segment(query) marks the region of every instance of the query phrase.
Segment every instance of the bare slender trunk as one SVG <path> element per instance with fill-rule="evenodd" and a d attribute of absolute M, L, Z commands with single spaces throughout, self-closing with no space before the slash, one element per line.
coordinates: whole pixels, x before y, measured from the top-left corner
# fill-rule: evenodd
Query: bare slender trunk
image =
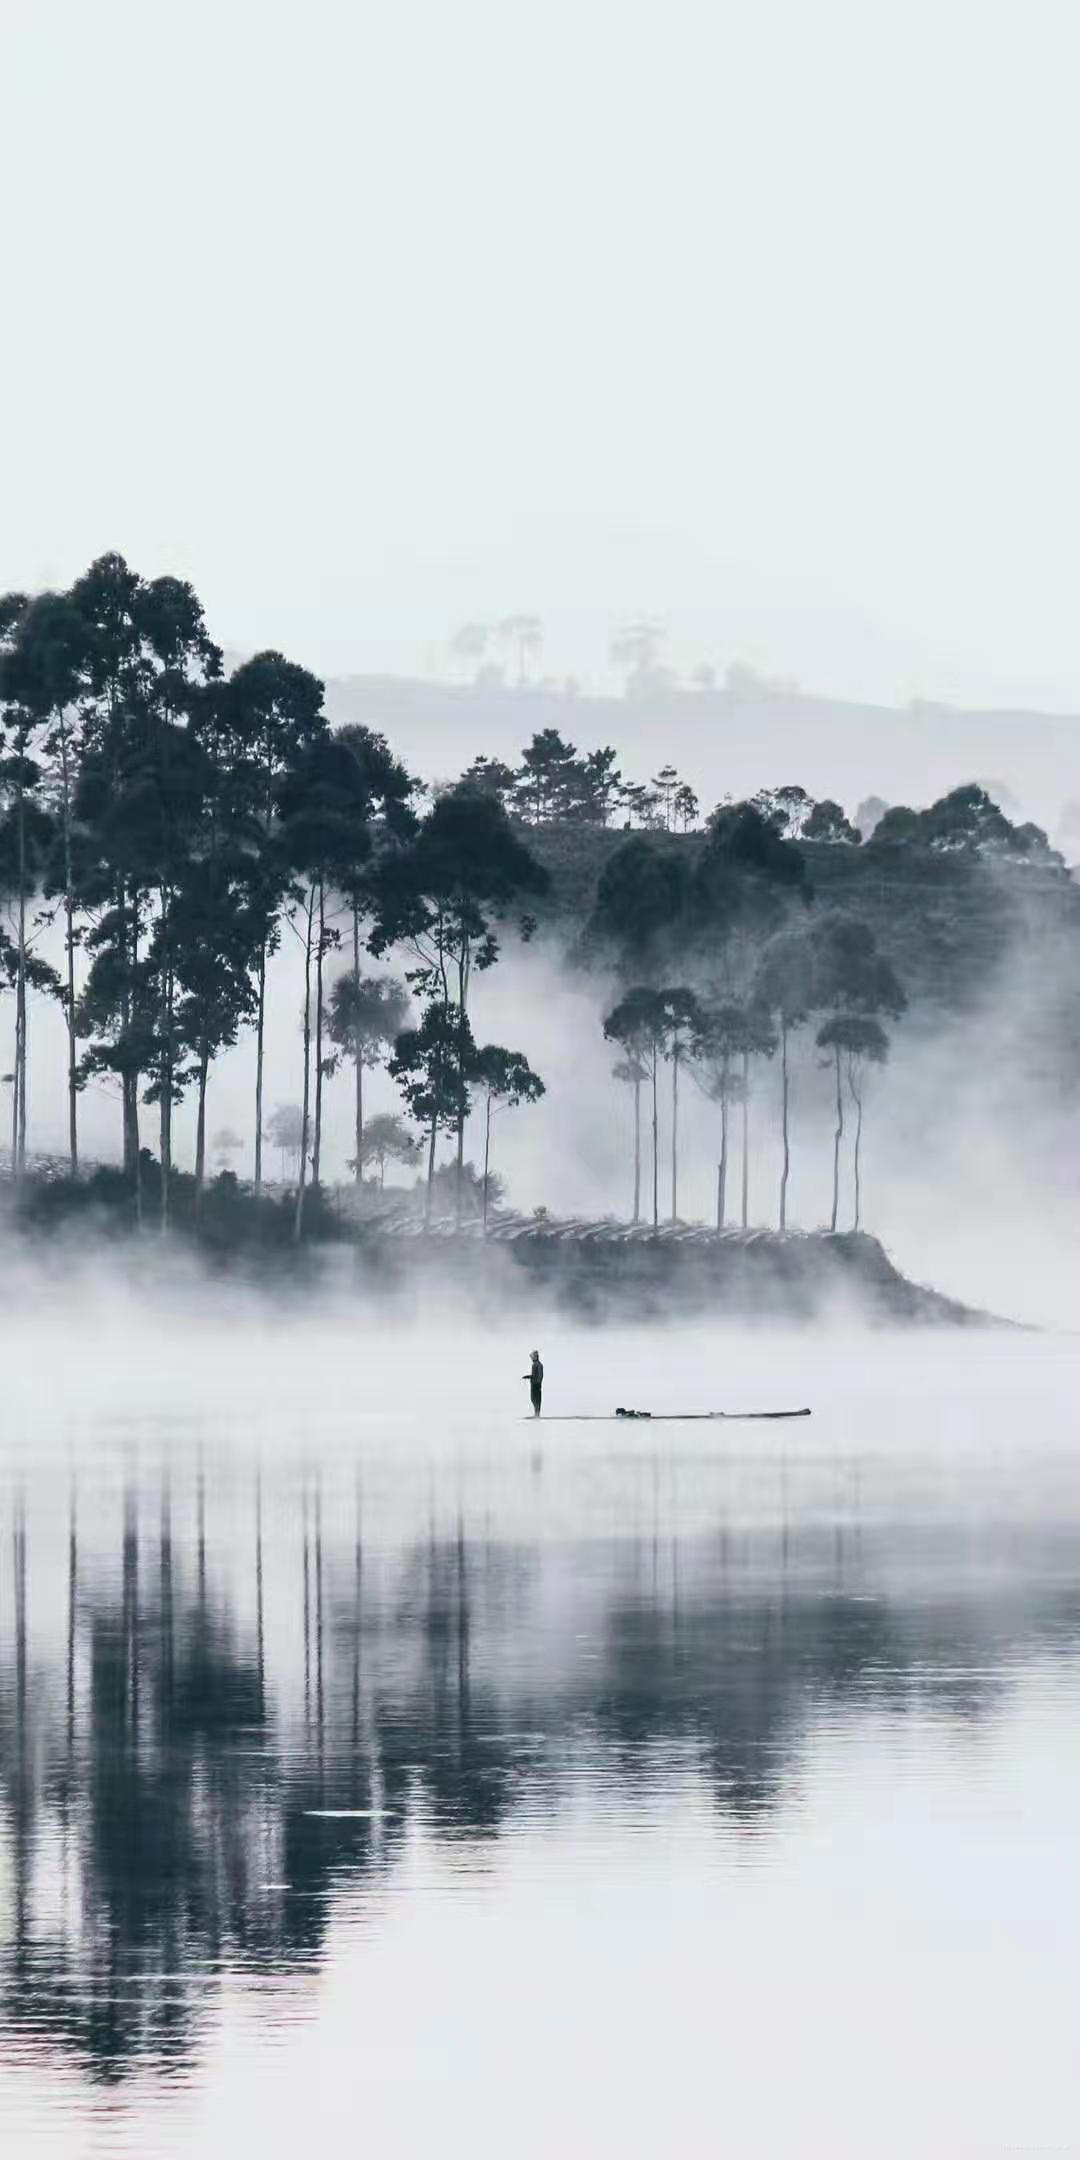
<path fill-rule="evenodd" d="M 362 1180 L 363 1120 L 363 1047 L 357 1034 L 354 1052 L 355 1074 L 355 1183 L 360 1186 Z M 354 1000 L 358 1012 L 359 1002 L 360 965 L 359 908 L 354 902 L 353 911 L 353 972 Z"/>
<path fill-rule="evenodd" d="M 197 1213 L 201 1206 L 205 1174 L 206 1132 L 206 1099 L 209 1063 L 209 1042 L 205 1036 L 200 1045 L 198 1081 L 195 1176 L 195 1204 Z"/>
<path fill-rule="evenodd" d="M 315 903 L 314 886 L 309 884 L 306 912 L 303 1029 L 303 1085 L 301 1146 L 294 1220 L 294 1241 L 300 1242 L 302 1227 L 310 1119 L 311 980 L 312 929 Z"/>
<path fill-rule="evenodd" d="M 26 1163 L 27 1026 L 26 993 L 26 896 L 25 811 L 24 792 L 20 784 L 18 799 L 18 961 L 16 1007 L 15 1078 L 17 1116 L 13 1173 L 16 1188 L 23 1182 Z"/>
<path fill-rule="evenodd" d="M 854 1060 L 848 1059 L 848 1082 L 851 1095 L 856 1107 L 856 1121 L 853 1160 L 854 1192 L 854 1231 L 859 1232 L 861 1221 L 861 1142 L 863 1115 L 863 1106 L 861 1092 L 856 1086 Z"/>
<path fill-rule="evenodd" d="M 483 1232 L 486 1237 L 488 1219 L 489 1193 L 489 1173 L 491 1118 L 491 1096 L 490 1091 L 486 1094 L 485 1115 L 484 1181 L 483 1186 Z"/>
<path fill-rule="evenodd" d="M 725 1228 L 729 1145 L 728 1070 L 726 1059 L 722 1067 L 721 1080 L 721 1145 L 717 1185 L 717 1230 L 721 1232 Z"/>
<path fill-rule="evenodd" d="M 672 1070 L 672 1125 L 671 1148 L 672 1210 L 671 1220 L 674 1226 L 678 1217 L 677 1199 L 678 1143 L 678 1091 L 679 1053 L 677 1044 L 673 1049 Z"/>
<path fill-rule="evenodd" d="M 658 1117 L 657 1094 L 657 1056 L 654 1050 L 652 1058 L 651 1080 L 652 1090 L 652 1175 L 653 1197 L 653 1221 L 654 1229 L 658 1228 L 659 1217 L 658 1202 Z"/>
<path fill-rule="evenodd" d="M 830 1225 L 831 1232 L 835 1233 L 837 1228 L 839 1201 L 839 1172 L 841 1144 L 844 1130 L 844 1120 L 840 1052 L 839 1045 L 834 1049 L 837 1119 L 834 1136 L 833 1181 L 832 1207 Z"/>
<path fill-rule="evenodd" d="M 139 1127 L 139 1074 L 137 1069 L 130 1075 L 130 1112 L 134 1173 L 135 1217 L 137 1228 L 141 1230 L 143 1218 L 141 1153 Z M 132 983 L 136 983 L 139 958 L 139 897 L 137 887 L 132 894 Z"/>
<path fill-rule="evenodd" d="M 128 1173 L 134 1177 L 138 1154 L 133 1076 L 125 1072 L 121 1079 L 124 1147 L 124 1166 Z"/>
<path fill-rule="evenodd" d="M 459 986 L 459 1012 L 458 1077 L 455 1219 L 456 1226 L 460 1227 L 462 1212 L 464 1173 L 464 1133 L 467 1108 L 467 1077 L 465 1068 L 466 1006 L 468 987 L 468 953 L 463 951 L 458 964 Z"/>
<path fill-rule="evenodd" d="M 17 1018 L 19 1074 L 18 1095 L 18 1147 L 17 1182 L 21 1183 L 25 1177 L 27 1149 L 28 1042 L 27 1035 L 27 1008 L 25 971 L 18 985 L 18 1013 Z"/>
<path fill-rule="evenodd" d="M 315 1041 L 315 1102 L 312 1177 L 313 1186 L 318 1189 L 321 1178 L 322 1096 L 323 1080 L 322 1063 L 324 995 L 325 900 L 324 881 L 320 877 L 318 908 L 318 938 L 316 954 L 316 1018 Z"/>
<path fill-rule="evenodd" d="M 59 726 L 61 766 L 61 807 L 65 889 L 65 935 L 67 986 L 66 1018 L 68 1043 L 69 1150 L 71 1175 L 76 1177 L 78 1170 L 76 1009 L 75 1003 L 73 871 L 72 867 L 69 754 L 66 723 L 61 711 Z"/>
<path fill-rule="evenodd" d="M 11 1161 L 11 1175 L 13 1184 L 17 1177 L 18 1125 L 19 1079 L 18 1030 L 17 1007 L 12 1080 L 12 1118 L 10 1151 Z"/>
<path fill-rule="evenodd" d="M 435 1171 L 435 1158 L 438 1124 L 438 1112 L 437 1107 L 431 1121 L 428 1152 L 428 1162 L 424 1217 L 425 1229 L 430 1227 L 433 1199 L 433 1182 Z"/>
<path fill-rule="evenodd" d="M 637 1078 L 634 1083 L 634 1188 L 633 1221 L 636 1225 L 640 1219 L 641 1159 L 641 1081 Z"/>
<path fill-rule="evenodd" d="M 264 1045 L 266 966 L 266 941 L 264 937 L 259 953 L 257 977 L 256 1074 L 255 1105 L 254 1182 L 255 1194 L 260 1193 L 262 1181 L 262 1136 Z"/>
<path fill-rule="evenodd" d="M 742 1061 L 743 1094 L 742 1099 L 742 1178 L 741 1201 L 741 1225 L 744 1231 L 748 1226 L 749 1176 L 749 1056 L 744 1051 Z"/>
<path fill-rule="evenodd" d="M 160 1103 L 160 1161 L 161 1183 L 160 1224 L 162 1236 L 168 1231 L 172 1158 L 171 1144 L 173 1097 L 173 1019 L 174 985 L 170 946 L 171 930 L 168 918 L 169 899 L 164 893 L 162 898 L 165 957 L 162 997 L 162 1032 L 163 1040 Z"/>
<path fill-rule="evenodd" d="M 785 1018 L 781 1013 L 780 1022 L 782 1095 L 782 1117 L 783 1163 L 780 1187 L 779 1226 L 781 1233 L 787 1229 L 787 1192 L 790 1163 L 789 1138 L 789 1081 L 788 1058 L 788 1030 Z"/>

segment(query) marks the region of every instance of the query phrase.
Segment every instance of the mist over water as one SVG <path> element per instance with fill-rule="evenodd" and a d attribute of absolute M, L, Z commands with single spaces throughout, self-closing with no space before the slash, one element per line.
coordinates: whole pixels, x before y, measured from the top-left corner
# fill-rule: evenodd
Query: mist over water
<path fill-rule="evenodd" d="M 173 1293 L 171 1305 L 102 1284 L 67 1308 L 66 1356 L 42 1375 L 54 1326 L 26 1307 L 0 1447 L 0 2124 L 6 2150 L 64 2153 L 294 2152 L 305 2136 L 389 2152 L 548 2153 L 557 2141 L 627 2153 L 715 2151 L 719 2125 L 739 2152 L 964 2152 L 1071 2131 L 1079 2098 L 1072 2030 L 1078 1902 L 1071 1858 L 1080 1773 L 1080 1487 L 1073 1426 L 1080 1351 L 1065 1338 L 668 1329 L 583 1331 L 538 1313 L 534 1330 L 433 1308 L 405 1328 L 352 1306 Z M 779 1426 L 572 1423 L 618 1402 L 661 1410 L 814 1405 L 811 1419 Z M 535 1340 L 548 1368 L 544 1419 L 530 1420 L 522 1375 Z"/>

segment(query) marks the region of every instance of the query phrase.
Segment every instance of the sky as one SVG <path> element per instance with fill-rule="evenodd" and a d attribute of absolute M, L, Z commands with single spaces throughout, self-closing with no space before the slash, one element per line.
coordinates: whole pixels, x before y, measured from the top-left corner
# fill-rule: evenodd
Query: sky
<path fill-rule="evenodd" d="M 1075 106 L 1080 17 L 1056 0 L 664 0 L 599 0 L 190 1 L 170 9 L 121 0 L 3 0 L 0 160 L 5 215 L 0 586 L 61 584 L 111 546 L 145 572 L 190 576 L 220 642 L 237 651 L 272 644 L 325 673 L 442 670 L 456 625 L 534 610 L 546 623 L 545 668 L 605 687 L 610 633 L 643 613 L 667 626 L 672 664 L 747 662 L 839 697 L 1080 708 L 1076 527 L 1080 485 L 1080 325 L 1073 222 L 1080 172 Z"/>

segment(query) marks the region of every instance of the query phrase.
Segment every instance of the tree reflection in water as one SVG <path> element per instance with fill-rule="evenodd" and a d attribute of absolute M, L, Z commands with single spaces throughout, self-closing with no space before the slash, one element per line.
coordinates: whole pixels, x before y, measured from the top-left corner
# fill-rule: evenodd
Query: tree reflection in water
<path fill-rule="evenodd" d="M 296 1514 L 287 1495 L 270 1495 L 277 1540 L 272 1557 L 263 1540 L 268 1490 L 255 1475 L 243 1550 L 208 1551 L 206 1491 L 198 1475 L 193 1539 L 177 1539 L 172 1488 L 122 1495 L 118 1551 L 82 1550 L 76 1492 L 64 1523 L 62 1615 L 46 1612 L 40 1645 L 31 1640 L 33 1518 L 25 1496 L 13 1495 L 5 1544 L 12 1561 L 0 1642 L 0 2033 L 63 2050 L 104 2082 L 151 2058 L 160 2070 L 188 2063 L 224 1972 L 283 1973 L 317 1965 L 336 1896 L 374 1893 L 392 1880 L 410 1827 L 421 1820 L 443 1845 L 496 1839 L 514 1811 L 556 1816 L 572 1771 L 596 1770 L 623 1796 L 663 1773 L 673 1785 L 688 1766 L 708 1779 L 718 1811 L 733 1824 L 763 1822 L 796 1791 L 804 1737 L 824 1713 L 869 1706 L 896 1715 L 927 1704 L 957 1720 L 977 1718 L 993 1705 L 1019 1641 L 1052 1652 L 1080 1620 L 1075 1532 L 1056 1532 L 1055 1566 L 1043 1568 L 1039 1532 L 1025 1560 L 1012 1533 L 1009 1581 L 987 1600 L 981 1578 L 965 1576 L 963 1539 L 918 1531 L 918 1588 L 906 1590 L 904 1542 L 808 1521 L 733 1537 L 723 1523 L 685 1536 L 535 1543 L 494 1540 L 460 1508 L 424 1535 L 365 1548 L 358 1486 L 354 1520 L 307 1475 Z M 302 1652 L 298 1671 L 280 1646 L 291 1639 Z"/>

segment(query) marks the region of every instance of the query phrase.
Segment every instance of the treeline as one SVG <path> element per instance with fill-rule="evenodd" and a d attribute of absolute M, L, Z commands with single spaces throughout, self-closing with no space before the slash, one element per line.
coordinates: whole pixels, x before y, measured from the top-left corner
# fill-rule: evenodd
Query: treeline
<path fill-rule="evenodd" d="M 959 789 L 925 812 L 884 807 L 867 842 L 840 807 L 792 786 L 717 807 L 701 832 L 693 790 L 666 764 L 648 785 L 624 781 L 611 747 L 581 753 L 551 728 L 534 737 L 515 768 L 483 756 L 431 801 L 379 732 L 357 725 L 331 731 L 318 678 L 274 650 L 257 654 L 228 677 L 192 586 L 170 577 L 147 580 L 110 554 L 62 593 L 0 596 L 0 894 L 0 979 L 15 1001 L 10 1135 L 15 1183 L 27 1173 L 31 994 L 54 998 L 66 1020 L 69 1168 L 78 1172 L 80 1094 L 95 1075 L 116 1086 L 124 1177 L 140 1221 L 146 1201 L 166 1227 L 174 1190 L 173 1117 L 182 1100 L 195 1099 L 195 1210 L 207 1176 L 207 1090 L 216 1060 L 250 1030 L 256 1051 L 250 1129 L 257 1196 L 267 1141 L 296 1163 L 291 1234 L 301 1237 L 306 1190 L 321 1186 L 324 1088 L 338 1070 L 352 1072 L 356 1177 L 423 1156 L 428 1214 L 448 1182 L 455 1211 L 486 1211 L 497 1188 L 489 1158 L 494 1111 L 538 1099 L 544 1085 L 521 1050 L 476 1040 L 471 1019 L 474 979 L 497 962 L 503 925 L 529 939 L 550 880 L 537 855 L 543 827 L 642 826 L 606 855 L 579 954 L 614 970 L 621 988 L 604 1023 L 635 1101 L 634 1215 L 641 1213 L 643 1090 L 652 1109 L 652 1218 L 659 1219 L 659 1068 L 671 1066 L 671 1213 L 678 1215 L 678 1087 L 684 1071 L 718 1107 L 718 1221 L 728 1210 L 730 1116 L 738 1114 L 743 1144 L 741 1219 L 748 1222 L 749 1117 L 753 1074 L 776 1061 L 784 1165 L 777 1212 L 787 1225 L 790 1043 L 798 1035 L 832 1066 L 836 1102 L 832 1221 L 839 1221 L 841 1144 L 853 1110 L 856 1221 L 865 1069 L 888 1056 L 887 1023 L 902 1014 L 905 991 L 866 923 L 816 907 L 807 866 L 815 842 L 874 851 L 963 848 L 1056 862 L 1037 827 L 1013 827 L 980 788 Z M 301 1101 L 267 1116 L 264 1095 L 271 961 L 288 936 L 302 961 Z M 365 1119 L 364 1075 L 385 1065 L 410 1121 Z M 465 1162 L 465 1126 L 476 1108 L 483 1113 L 483 1174 Z M 62 929 L 62 968 L 45 958 L 41 933 L 53 921 Z M 143 1143 L 147 1112 L 157 1124 L 158 1161 Z M 219 1156 L 244 1144 L 230 1131 L 216 1136 Z M 403 972 L 368 972 L 368 955 Z"/>
<path fill-rule="evenodd" d="M 867 1071 L 887 1063 L 889 1028 L 907 1009 L 906 989 L 870 925 L 853 913 L 816 906 L 805 841 L 859 848 L 883 861 L 898 849 L 924 849 L 1064 868 L 1038 826 L 1011 824 L 981 787 L 958 788 L 924 811 L 885 807 L 867 843 L 836 802 L 815 802 L 798 786 L 762 792 L 750 802 L 718 806 L 693 854 L 635 836 L 611 853 L 600 875 L 584 942 L 586 951 L 613 964 L 627 987 L 604 1021 L 604 1034 L 624 1052 L 613 1076 L 634 1091 L 633 1216 L 642 1214 L 642 1096 L 648 1097 L 651 1135 L 651 1217 L 660 1215 L 659 1073 L 670 1067 L 670 1209 L 678 1220 L 679 1076 L 685 1072 L 718 1110 L 716 1222 L 721 1229 L 728 1218 L 732 1115 L 738 1118 L 741 1142 L 740 1222 L 746 1228 L 749 1214 L 750 1109 L 755 1076 L 774 1062 L 781 1161 L 776 1218 L 781 1231 L 788 1226 L 791 1155 L 792 1055 L 796 1040 L 810 1041 L 818 1061 L 831 1069 L 833 1097 L 831 1229 L 840 1224 L 842 1151 L 850 1124 L 851 1224 L 858 1229 L 862 1218 L 862 1145 Z"/>
<path fill-rule="evenodd" d="M 306 1183 L 320 1184 L 324 1083 L 343 1057 L 354 1066 L 357 1178 L 368 1156 L 363 1128 L 363 1070 L 387 1054 L 409 1110 L 427 1134 L 430 1196 L 439 1133 L 455 1136 L 460 1204 L 465 1120 L 478 1094 L 491 1106 L 535 1099 L 543 1087 L 520 1052 L 474 1042 L 468 1011 L 471 980 L 499 957 L 493 917 L 542 892 L 548 882 L 495 798 L 471 788 L 452 792 L 421 813 L 418 785 L 376 732 L 358 726 L 331 733 L 319 680 L 275 651 L 257 654 L 227 678 L 193 587 L 170 577 L 146 580 L 110 554 L 62 593 L 0 597 L 0 873 L 11 925 L 0 934 L 0 971 L 16 1000 L 11 1156 L 16 1185 L 27 1172 L 29 991 L 54 996 L 66 1016 L 70 1170 L 79 1170 L 79 1094 L 93 1074 L 111 1075 L 119 1093 L 123 1168 L 141 1221 L 145 1167 L 140 1115 L 150 1106 L 158 1122 L 159 1170 L 153 1181 L 162 1228 L 169 1222 L 173 1111 L 191 1090 L 196 1098 L 195 1204 L 205 1182 L 207 1081 L 214 1061 L 247 1027 L 255 1033 L 254 1190 L 263 1184 L 265 1036 L 271 959 L 286 932 L 298 940 L 303 965 L 302 1080 L 293 1234 L 301 1237 Z M 408 955 L 407 983 L 422 1007 L 415 1026 L 404 984 L 361 972 L 362 953 Z M 58 973 L 37 949 L 43 923 L 60 916 L 65 966 Z M 327 958 L 345 939 L 352 966 L 327 992 Z"/>
<path fill-rule="evenodd" d="M 671 764 L 665 764 L 650 782 L 627 781 L 617 765 L 617 751 L 609 745 L 583 754 L 552 727 L 536 732 L 516 768 L 482 754 L 476 758 L 463 776 L 463 783 L 492 796 L 509 812 L 531 826 L 606 826 L 621 818 L 628 827 L 685 832 L 695 827 L 700 810 L 697 795 Z"/>

